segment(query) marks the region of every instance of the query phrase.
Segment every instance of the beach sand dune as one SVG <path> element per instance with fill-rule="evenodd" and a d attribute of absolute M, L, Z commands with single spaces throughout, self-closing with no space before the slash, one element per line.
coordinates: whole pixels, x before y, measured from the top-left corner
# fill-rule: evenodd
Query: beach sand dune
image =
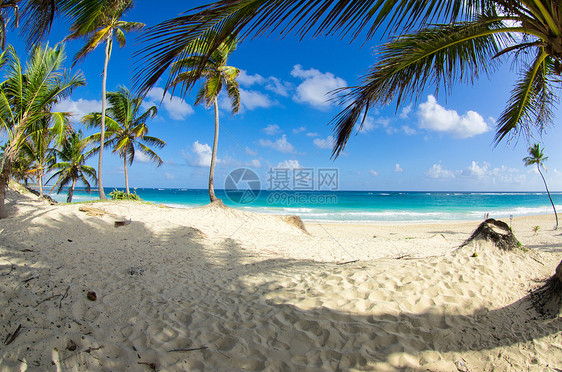
<path fill-rule="evenodd" d="M 562 318 L 542 318 L 530 305 L 527 292 L 554 272 L 562 250 L 560 231 L 551 231 L 552 216 L 515 218 L 512 231 L 529 251 L 503 252 L 482 241 L 457 249 L 478 225 L 479 221 L 432 224 L 370 225 L 305 223 L 308 234 L 278 217 L 210 206 L 191 209 L 174 209 L 133 202 L 113 202 L 89 204 L 102 212 L 94 216 L 79 210 L 80 205 L 51 206 L 30 195 L 9 191 L 12 217 L 0 221 L 0 370 L 177 371 L 239 371 L 254 370 L 285 371 L 368 370 L 492 371 L 553 371 L 562 369 Z M 130 219 L 132 223 L 116 228 L 114 222 Z M 531 227 L 543 227 L 535 234 Z"/>

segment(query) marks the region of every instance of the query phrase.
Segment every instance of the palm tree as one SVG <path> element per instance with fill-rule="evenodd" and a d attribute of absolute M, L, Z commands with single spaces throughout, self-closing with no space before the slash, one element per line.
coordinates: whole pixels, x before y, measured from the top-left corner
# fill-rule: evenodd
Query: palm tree
<path fill-rule="evenodd" d="M 62 144 L 62 149 L 57 151 L 57 157 L 59 161 L 51 165 L 49 169 L 56 171 L 47 182 L 53 178 L 58 177 L 56 182 L 52 187 L 51 191 L 58 186 L 57 193 L 60 193 L 65 186 L 71 185 L 68 190 L 67 203 L 72 202 L 72 198 L 77 181 L 83 182 L 89 194 L 91 187 L 87 178 L 89 178 L 96 183 L 96 172 L 93 167 L 85 165 L 85 161 L 94 153 L 90 152 L 85 153 L 85 149 L 88 144 L 82 137 L 82 131 L 71 133 Z"/>
<path fill-rule="evenodd" d="M 238 113 L 240 106 L 240 96 L 239 85 L 236 79 L 240 73 L 239 69 L 227 65 L 227 60 L 230 54 L 236 49 L 237 43 L 237 37 L 228 37 L 207 59 L 204 55 L 204 51 L 208 48 L 206 39 L 200 39 L 193 41 L 192 45 L 186 46 L 186 51 L 190 51 L 191 54 L 178 59 L 172 66 L 172 73 L 177 73 L 176 77 L 171 83 L 172 87 L 180 84 L 189 85 L 193 84 L 193 79 L 203 78 L 204 81 L 196 96 L 195 104 L 205 103 L 207 107 L 214 105 L 215 127 L 210 168 L 208 189 L 211 202 L 220 201 L 215 195 L 214 188 L 214 174 L 218 142 L 219 128 L 219 118 L 218 97 L 221 91 L 225 88 L 228 96 L 231 100 L 232 110 L 232 114 Z M 204 65 L 200 75 L 195 72 L 198 65 Z"/>
<path fill-rule="evenodd" d="M 28 164 L 27 174 L 34 176 L 39 187 L 39 195 L 43 197 L 43 178 L 46 170 L 55 160 L 55 146 L 60 146 L 62 141 L 66 139 L 67 134 L 73 131 L 69 121 L 68 114 L 64 113 L 54 113 L 50 119 L 46 117 L 39 121 L 33 123 L 30 129 L 30 134 L 22 144 L 21 151 Z"/>
<path fill-rule="evenodd" d="M 102 174 L 103 153 L 105 137 L 106 86 L 107 74 L 107 69 L 112 50 L 112 46 L 114 35 L 121 47 L 124 47 L 126 42 L 125 33 L 142 29 L 145 25 L 143 23 L 122 21 L 121 19 L 133 6 L 133 0 L 114 0 L 96 1 L 82 0 L 76 2 L 69 12 L 73 18 L 73 24 L 71 27 L 71 34 L 65 39 L 70 40 L 81 38 L 86 38 L 87 40 L 85 44 L 77 53 L 74 58 L 75 64 L 104 42 L 106 43 L 105 52 L 105 57 L 102 81 L 102 95 L 100 148 L 98 162 L 98 187 L 100 199 L 106 199 L 103 187 Z"/>
<path fill-rule="evenodd" d="M 18 4 L 21 0 L 0 0 L 0 46 L 3 51 L 6 46 L 6 13 L 7 9 L 12 9 L 14 13 L 14 24 L 17 29 L 19 22 L 19 8 Z"/>
<path fill-rule="evenodd" d="M 295 2 L 268 0 L 219 0 L 152 27 L 143 37 L 146 46 L 136 54 L 142 62 L 136 69 L 135 80 L 140 89 L 145 90 L 152 86 L 178 56 L 192 53 L 195 47 L 189 47 L 194 40 L 204 35 L 211 38 L 203 55 L 208 58 L 230 34 L 240 34 L 241 38 L 260 35 L 278 30 L 283 36 L 292 32 L 302 37 L 308 34 L 315 36 L 339 33 L 352 39 L 363 35 L 370 40 L 382 26 L 384 34 L 393 36 L 392 40 L 378 48 L 378 61 L 363 78 L 360 85 L 341 91 L 340 103 L 345 107 L 332 121 L 336 138 L 333 154 L 336 158 L 343 150 L 356 124 L 363 123 L 370 108 L 396 101 L 397 107 L 407 98 L 419 97 L 429 84 L 449 90 L 455 82 L 473 82 L 482 72 L 488 73 L 509 55 L 521 62 L 522 70 L 506 107 L 498 120 L 496 144 L 509 134 L 528 133 L 534 127 L 541 132 L 552 120 L 552 108 L 558 100 L 552 89 L 561 86 L 555 76 L 562 72 L 562 7 L 559 0 L 430 0 L 426 1 L 408 0 L 400 2 L 392 0 L 350 2 L 343 0 L 308 0 Z M 195 69 L 195 74 L 202 74 L 205 58 Z M 168 84 L 176 77 L 171 73 Z"/>
<path fill-rule="evenodd" d="M 129 90 L 122 86 L 119 91 L 108 93 L 108 101 L 110 106 L 107 111 L 108 115 L 106 116 L 108 141 L 104 145 L 113 148 L 113 152 L 119 154 L 123 159 L 124 164 L 125 184 L 127 194 L 129 194 L 129 186 L 127 164 L 132 165 L 135 158 L 135 150 L 139 151 L 153 161 L 159 166 L 163 164 L 162 160 L 149 146 L 154 146 L 158 148 L 164 147 L 167 144 L 159 138 L 148 136 L 148 128 L 146 120 L 157 115 L 157 110 L 156 106 L 149 107 L 145 112 L 141 114 L 143 98 L 133 98 Z M 83 118 L 83 122 L 89 127 L 99 127 L 101 124 L 101 113 L 91 113 Z M 87 140 L 99 142 L 101 137 L 101 132 L 88 137 Z M 99 151 L 99 146 L 95 151 Z"/>
<path fill-rule="evenodd" d="M 56 113 L 51 111 L 52 105 L 69 96 L 75 87 L 86 85 L 81 73 L 72 75 L 62 69 L 62 65 L 65 59 L 64 49 L 61 44 L 53 48 L 38 46 L 33 49 L 24 71 L 15 51 L 10 45 L 6 48 L 7 55 L 6 80 L 0 83 L 0 130 L 6 131 L 8 138 L 8 143 L 0 164 L 0 218 L 8 215 L 4 205 L 5 193 L 12 168 L 12 163 L 20 157 L 22 145 L 35 130 L 34 125 L 45 120 L 59 123 L 55 126 L 61 130 L 67 113 Z"/>
<path fill-rule="evenodd" d="M 539 173 L 542 179 L 546 189 L 555 214 L 556 221 L 555 230 L 557 230 L 558 224 L 558 219 L 556 209 L 543 174 L 542 175 L 541 168 L 543 168 L 546 172 L 546 168 L 544 164 L 548 157 L 544 156 L 543 150 L 538 143 L 537 143 L 528 148 L 529 155 L 523 159 L 526 166 L 536 165 Z"/>

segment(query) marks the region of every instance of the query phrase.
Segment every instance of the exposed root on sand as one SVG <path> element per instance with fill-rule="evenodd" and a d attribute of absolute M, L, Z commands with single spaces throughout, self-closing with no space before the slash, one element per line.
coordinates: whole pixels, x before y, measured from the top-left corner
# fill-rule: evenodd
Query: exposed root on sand
<path fill-rule="evenodd" d="M 510 227 L 505 222 L 493 219 L 487 219 L 479 225 L 479 226 L 473 233 L 460 247 L 463 247 L 474 241 L 481 240 L 489 241 L 493 242 L 495 246 L 502 250 L 512 251 L 522 246 L 521 244 L 514 235 Z"/>

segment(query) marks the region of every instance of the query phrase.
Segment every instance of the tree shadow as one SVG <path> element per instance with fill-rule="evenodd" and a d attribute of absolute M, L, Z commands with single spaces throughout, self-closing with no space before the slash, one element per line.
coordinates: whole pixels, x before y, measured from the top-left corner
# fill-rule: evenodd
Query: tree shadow
<path fill-rule="evenodd" d="M 487 367 L 507 356 L 497 356 L 497 349 L 523 343 L 527 348 L 535 340 L 560 334 L 562 318 L 545 319 L 529 308 L 532 304 L 528 296 L 499 309 L 479 309 L 470 314 L 459 312 L 458 307 L 434 307 L 423 314 L 394 309 L 394 299 L 387 300 L 389 306 L 352 312 L 336 305 L 326 306 L 325 287 L 308 286 L 310 278 L 322 278 L 326 283 L 335 278 L 341 281 L 332 286 L 343 291 L 352 291 L 345 275 L 357 273 L 332 263 L 260 256 L 236 239 L 210 239 L 197 229 L 183 224 L 158 231 L 138 221 L 116 229 L 108 219 L 84 216 L 67 208 L 65 213 L 53 213 L 49 219 L 41 212 L 31 212 L 5 220 L 7 228 L 0 236 L 0 276 L 4 284 L 1 289 L 0 338 L 7 339 L 21 323 L 21 330 L 14 341 L 0 350 L 0 363 L 11 369 L 25 364 L 30 369 L 48 369 L 53 361 L 64 369 L 93 370 L 147 370 L 150 362 L 162 370 L 331 370 L 394 368 L 416 368 L 433 358 L 429 352 L 445 354 L 451 364 L 457 358 L 488 351 Z M 513 369 L 524 368 L 520 361 L 511 360 Z M 87 299 L 87 292 L 97 293 L 97 301 Z M 9 260 L 15 268 L 9 271 L 3 260 Z"/>

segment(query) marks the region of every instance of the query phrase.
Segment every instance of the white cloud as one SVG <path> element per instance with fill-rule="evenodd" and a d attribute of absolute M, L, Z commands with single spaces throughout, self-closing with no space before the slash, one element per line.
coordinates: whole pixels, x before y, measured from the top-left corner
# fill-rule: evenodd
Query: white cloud
<path fill-rule="evenodd" d="M 369 172 L 372 176 L 376 176 L 375 177 L 379 175 L 379 173 L 373 170 L 370 170 Z"/>
<path fill-rule="evenodd" d="M 212 151 L 210 146 L 207 144 L 202 144 L 197 141 L 193 143 L 192 148 L 190 160 L 190 165 L 198 167 L 209 167 L 211 162 Z"/>
<path fill-rule="evenodd" d="M 365 133 L 371 131 L 375 129 L 383 129 L 388 134 L 394 134 L 398 130 L 390 125 L 391 121 L 391 118 L 381 117 L 374 118 L 371 116 L 367 116 L 364 121 L 359 133 Z"/>
<path fill-rule="evenodd" d="M 404 107 L 399 115 L 399 116 L 401 119 L 405 119 L 409 117 L 408 116 L 412 109 L 412 105 L 410 104 L 405 107 Z"/>
<path fill-rule="evenodd" d="M 250 156 L 256 156 L 258 154 L 257 151 L 253 150 L 248 147 L 246 147 L 245 150 L 246 154 Z"/>
<path fill-rule="evenodd" d="M 510 185 L 517 184 L 521 184 L 525 183 L 526 177 L 518 169 L 506 167 L 505 165 L 494 168 L 487 162 L 480 162 L 472 161 L 470 166 L 463 170 L 457 173 L 462 177 L 476 179 L 480 181 L 484 180 L 486 183 L 495 184 L 506 184 Z"/>
<path fill-rule="evenodd" d="M 403 170 L 400 165 L 401 164 L 396 163 L 398 164 L 395 164 L 395 167 L 394 172 L 400 173 L 404 171 Z"/>
<path fill-rule="evenodd" d="M 297 169 L 302 168 L 298 160 L 285 160 L 285 161 L 278 163 L 276 167 L 274 168 L 291 169 Z"/>
<path fill-rule="evenodd" d="M 183 120 L 189 115 L 193 114 L 194 112 L 193 108 L 183 100 L 178 97 L 172 96 L 167 92 L 163 99 L 164 92 L 164 88 L 157 87 L 152 89 L 148 92 L 142 106 L 146 107 L 154 105 L 158 106 L 161 102 L 165 110 L 173 120 Z"/>
<path fill-rule="evenodd" d="M 147 155 L 140 151 L 135 151 L 135 156 L 134 160 L 143 163 L 149 163 L 153 161 L 147 156 Z"/>
<path fill-rule="evenodd" d="M 280 79 L 273 77 L 269 77 L 267 82 L 265 86 L 266 89 L 284 97 L 288 97 L 289 96 L 289 92 L 292 88 L 292 84 L 280 80 Z"/>
<path fill-rule="evenodd" d="M 241 70 L 240 74 L 237 79 L 240 85 L 248 87 L 256 85 L 260 85 L 265 87 L 265 89 L 270 91 L 276 94 L 286 97 L 289 95 L 289 90 L 292 89 L 292 85 L 277 78 L 272 76 L 266 78 L 261 75 L 257 74 L 252 75 L 248 74 L 245 70 Z"/>
<path fill-rule="evenodd" d="M 240 89 L 240 102 L 242 106 L 248 110 L 253 110 L 257 108 L 267 108 L 272 106 L 277 103 L 273 101 L 266 95 L 257 91 Z"/>
<path fill-rule="evenodd" d="M 93 100 L 79 99 L 75 101 L 69 98 L 65 100 L 61 101 L 54 105 L 53 112 L 70 112 L 73 116 L 73 120 L 79 121 L 86 115 L 92 112 L 101 112 L 101 100 Z"/>
<path fill-rule="evenodd" d="M 318 133 L 314 132 L 310 132 L 306 133 L 306 136 L 311 137 L 318 137 L 319 135 Z"/>
<path fill-rule="evenodd" d="M 170 173 L 166 172 L 164 174 L 165 179 L 168 180 L 173 180 L 175 177 L 176 176 Z"/>
<path fill-rule="evenodd" d="M 274 135 L 278 134 L 282 132 L 279 126 L 275 124 L 271 124 L 261 130 L 268 135 Z"/>
<path fill-rule="evenodd" d="M 246 163 L 246 167 L 247 166 L 255 168 L 260 168 L 261 166 L 261 162 L 257 159 L 252 159 L 250 162 Z"/>
<path fill-rule="evenodd" d="M 306 131 L 306 127 L 304 126 L 300 126 L 302 127 L 296 128 L 292 130 L 293 134 L 298 134 L 302 132 Z"/>
<path fill-rule="evenodd" d="M 244 70 L 240 70 L 240 73 L 236 80 L 243 86 L 251 86 L 255 84 L 262 84 L 265 82 L 265 78 L 262 76 L 258 74 L 250 75 Z"/>
<path fill-rule="evenodd" d="M 487 132 L 490 128 L 480 114 L 474 111 L 469 111 L 465 114 L 461 116 L 454 110 L 448 110 L 438 104 L 434 96 L 429 94 L 427 101 L 419 105 L 419 109 L 417 113 L 420 128 L 427 129 L 433 131 L 448 133 L 457 138 L 469 138 Z"/>
<path fill-rule="evenodd" d="M 288 142 L 285 135 L 282 136 L 282 137 L 278 139 L 274 142 L 270 140 L 266 140 L 262 139 L 259 140 L 259 144 L 264 147 L 269 147 L 280 152 L 285 153 L 294 153 L 296 152 L 294 146 Z"/>
<path fill-rule="evenodd" d="M 316 69 L 312 68 L 304 71 L 301 65 L 295 65 L 291 73 L 292 76 L 304 80 L 301 84 L 297 86 L 296 93 L 293 98 L 296 102 L 309 104 L 318 109 L 326 109 L 331 106 L 329 93 L 335 89 L 344 87 L 347 85 L 346 81 L 329 72 L 323 73 Z"/>
<path fill-rule="evenodd" d="M 488 175 L 489 170 L 490 168 L 490 164 L 486 162 L 484 162 L 480 164 L 474 161 L 472 161 L 471 165 L 467 168 L 462 171 L 461 170 L 461 175 L 465 177 L 476 178 L 483 178 Z"/>
<path fill-rule="evenodd" d="M 405 125 L 401 127 L 403 131 L 406 135 L 413 135 L 417 134 L 417 131 L 409 126 L 407 125 Z"/>
<path fill-rule="evenodd" d="M 448 179 L 455 178 L 455 173 L 449 170 L 443 168 L 441 164 L 433 164 L 431 168 L 425 173 L 426 177 L 434 179 Z"/>
<path fill-rule="evenodd" d="M 333 137 L 334 136 L 329 136 L 325 139 L 317 138 L 313 140 L 313 144 L 317 147 L 321 149 L 329 149 L 333 148 L 335 141 Z"/>

